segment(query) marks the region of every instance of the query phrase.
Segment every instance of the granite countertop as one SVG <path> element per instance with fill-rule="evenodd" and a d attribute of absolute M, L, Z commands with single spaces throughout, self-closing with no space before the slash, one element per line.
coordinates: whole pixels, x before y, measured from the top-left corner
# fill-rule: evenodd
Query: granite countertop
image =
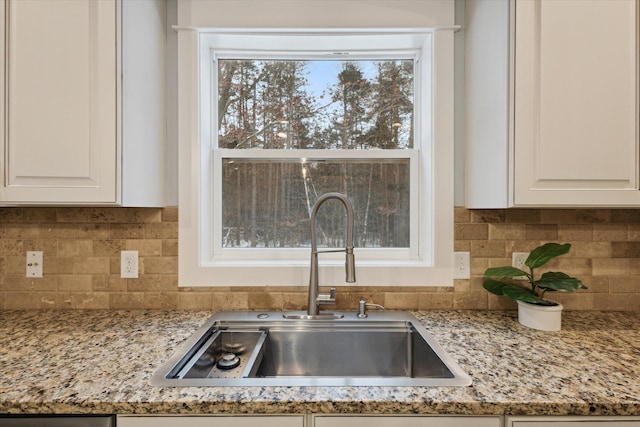
<path fill-rule="evenodd" d="M 558 332 L 539 332 L 518 325 L 515 311 L 434 311 L 414 313 L 447 351 L 473 379 L 472 387 L 164 387 L 152 387 L 147 383 L 154 371 L 210 316 L 211 312 L 165 311 L 78 311 L 0 311 L 0 413 L 105 413 L 190 414 L 207 413 L 262 414 L 317 413 L 526 415 L 541 414 L 606 415 L 640 415 L 640 316 L 635 313 L 566 312 L 563 316 L 563 330 Z"/>

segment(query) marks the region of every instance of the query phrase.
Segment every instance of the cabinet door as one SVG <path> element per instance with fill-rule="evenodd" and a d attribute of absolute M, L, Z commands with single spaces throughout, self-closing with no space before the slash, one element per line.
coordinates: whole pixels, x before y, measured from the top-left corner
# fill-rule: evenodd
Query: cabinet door
<path fill-rule="evenodd" d="M 463 416 L 314 416 L 314 427 L 387 427 L 391 426 L 396 427 L 466 427 L 470 426 L 477 427 L 501 427 L 501 422 L 500 417 L 494 416 L 479 417 Z"/>
<path fill-rule="evenodd" d="M 514 206 L 578 206 L 626 206 L 640 205 L 640 194 L 638 180 L 638 130 L 637 4 L 636 0 L 595 0 L 585 1 L 563 0 L 516 0 L 515 9 Z"/>
<path fill-rule="evenodd" d="M 118 427 L 257 427 L 303 427 L 304 416 L 117 416 L 117 423 Z"/>
<path fill-rule="evenodd" d="M 637 417 L 611 416 L 566 416 L 562 417 L 546 416 L 533 416 L 529 417 L 507 417 L 506 422 L 506 427 L 603 427 L 607 426 L 618 427 L 640 427 L 640 419 Z"/>
<path fill-rule="evenodd" d="M 116 51 L 117 37 L 116 0 L 7 0 L 5 56 L 7 63 L 5 81 L 6 92 L 4 98 L 5 115 L 3 184 L 0 189 L 0 203 L 24 202 L 49 203 L 114 203 L 117 196 L 117 147 L 116 116 L 117 94 Z"/>

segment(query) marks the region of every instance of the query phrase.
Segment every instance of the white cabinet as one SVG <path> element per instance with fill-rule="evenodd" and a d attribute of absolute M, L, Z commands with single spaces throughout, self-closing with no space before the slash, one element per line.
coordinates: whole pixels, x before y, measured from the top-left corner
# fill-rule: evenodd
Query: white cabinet
<path fill-rule="evenodd" d="M 0 5 L 2 36 L 0 47 L 3 51 L 2 88 L 3 148 L 0 152 L 2 173 L 0 204 L 48 204 L 162 206 L 164 202 L 164 121 L 166 7 L 163 1 L 139 0 L 4 0 Z"/>
<path fill-rule="evenodd" d="M 304 416 L 300 415 L 286 416 L 268 416 L 268 415 L 244 416 L 151 416 L 118 415 L 117 422 L 118 427 L 303 427 L 304 423 Z"/>
<path fill-rule="evenodd" d="M 611 416 L 577 416 L 573 417 L 569 416 L 560 417 L 548 416 L 530 416 L 528 417 L 507 417 L 505 427 L 603 427 L 607 426 L 616 427 L 640 427 L 640 417 Z"/>
<path fill-rule="evenodd" d="M 337 415 L 333 416 L 329 415 L 325 416 L 319 415 L 313 417 L 313 427 L 386 427 L 390 426 L 397 427 L 466 427 L 470 426 L 479 427 L 501 427 L 501 417 L 497 416 L 387 416 L 349 416 Z"/>
<path fill-rule="evenodd" d="M 634 0 L 593 0 L 586 2 L 567 0 L 505 0 L 493 2 L 467 0 L 465 12 L 465 58 L 466 206 L 472 208 L 499 208 L 515 206 L 640 206 L 638 125 L 638 3 Z"/>

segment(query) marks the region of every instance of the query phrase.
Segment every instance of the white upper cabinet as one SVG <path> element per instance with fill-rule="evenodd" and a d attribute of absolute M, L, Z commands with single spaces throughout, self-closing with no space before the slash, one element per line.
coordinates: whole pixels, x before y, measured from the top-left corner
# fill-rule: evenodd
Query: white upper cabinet
<path fill-rule="evenodd" d="M 33 205 L 105 205 L 160 206 L 164 204 L 163 188 L 164 150 L 164 49 L 165 13 L 152 1 L 82 0 L 8 0 L 0 6 L 4 27 L 2 44 L 4 64 L 3 118 L 2 183 L 0 187 L 0 204 Z M 125 26 L 136 13 L 140 18 L 133 28 Z M 157 43 L 140 46 L 138 40 L 143 36 Z M 133 82 L 128 75 L 137 73 L 145 76 Z"/>
<path fill-rule="evenodd" d="M 465 37 L 466 111 L 466 206 L 472 208 L 591 206 L 597 207 L 640 206 L 638 131 L 638 8 L 636 0 L 596 0 L 584 1 L 562 0 L 518 0 L 494 2 L 467 0 Z"/>

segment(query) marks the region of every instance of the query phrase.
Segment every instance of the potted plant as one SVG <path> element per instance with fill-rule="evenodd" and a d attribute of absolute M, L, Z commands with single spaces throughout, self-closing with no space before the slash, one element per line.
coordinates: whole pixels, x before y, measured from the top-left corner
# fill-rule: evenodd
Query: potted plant
<path fill-rule="evenodd" d="M 554 291 L 569 292 L 587 288 L 580 280 L 561 272 L 545 272 L 537 279 L 534 270 L 545 265 L 548 261 L 569 252 L 571 244 L 546 243 L 532 250 L 524 264 L 527 271 L 510 266 L 490 268 L 485 271 L 486 279 L 483 284 L 484 288 L 493 294 L 507 296 L 518 303 L 518 319 L 521 324 L 535 329 L 553 331 L 560 330 L 561 324 L 561 314 L 563 307 L 560 303 L 545 298 L 545 293 Z M 527 285 L 522 284 L 524 281 Z"/>

